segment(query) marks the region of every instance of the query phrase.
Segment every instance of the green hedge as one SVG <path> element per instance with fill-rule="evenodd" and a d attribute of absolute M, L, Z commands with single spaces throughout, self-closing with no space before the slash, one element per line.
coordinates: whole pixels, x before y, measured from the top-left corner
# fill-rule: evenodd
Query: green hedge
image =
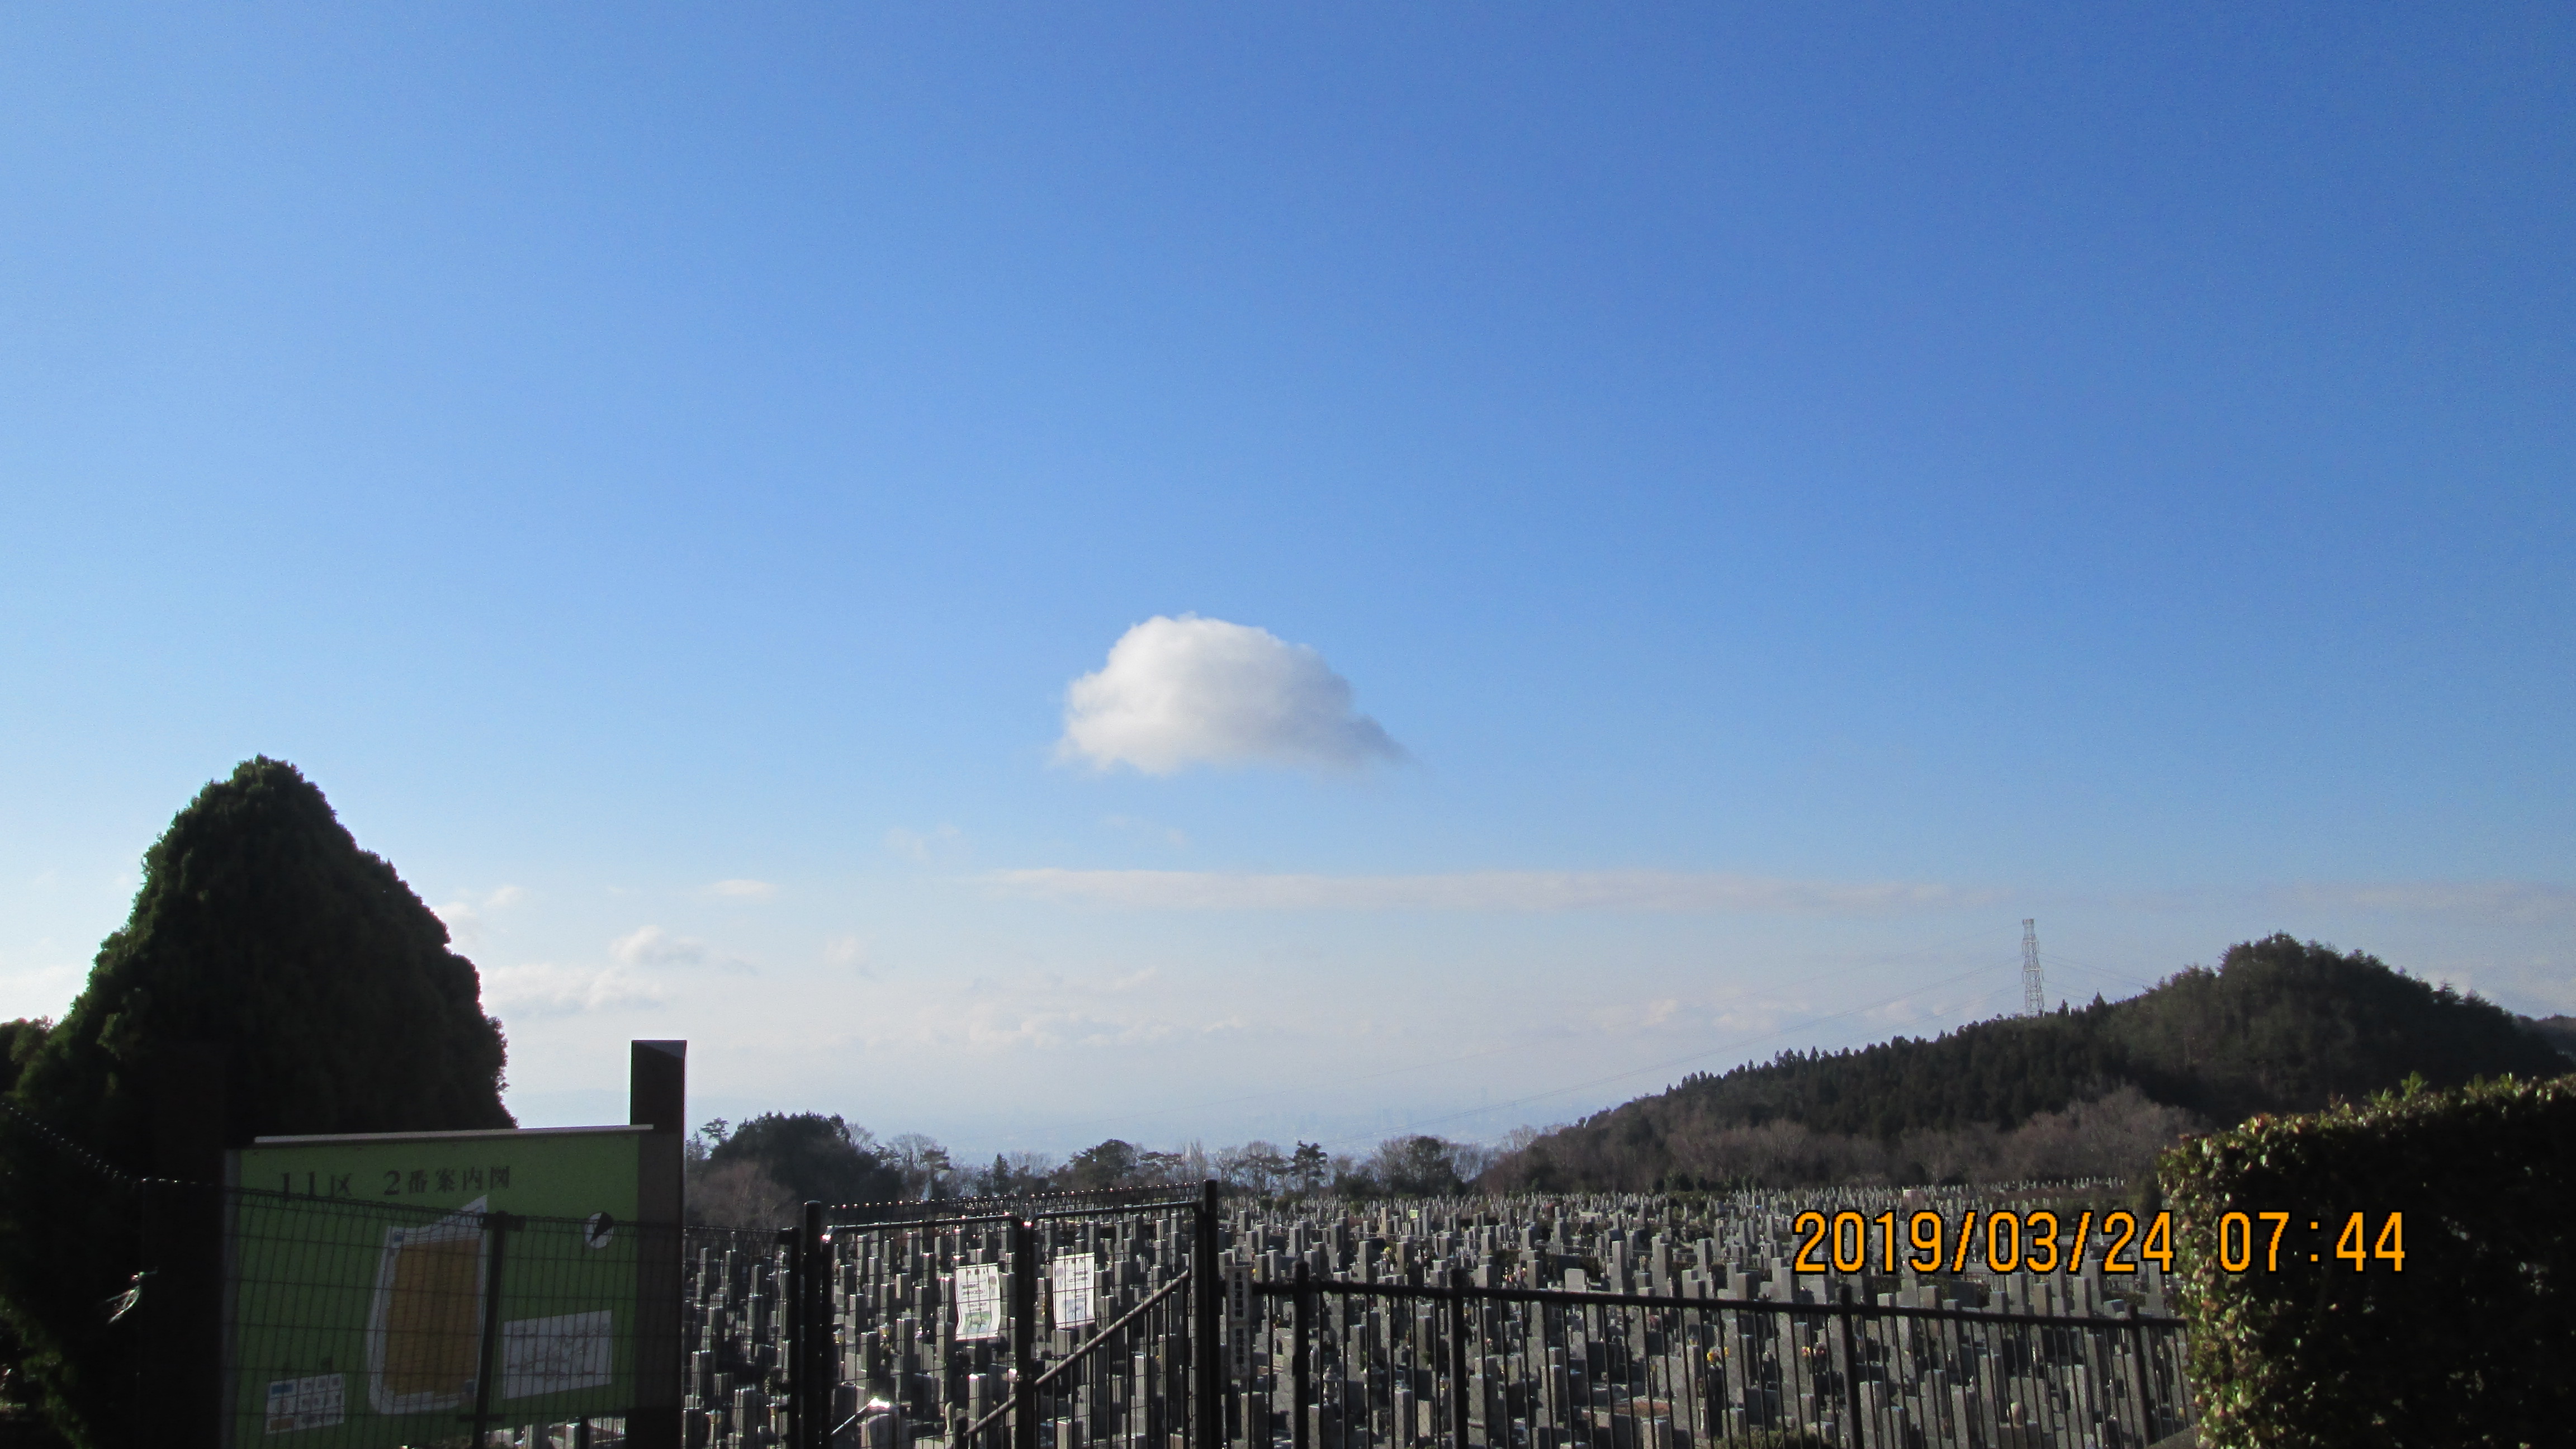
<path fill-rule="evenodd" d="M 2190 1323 L 2192 1383 L 2201 1400 L 2203 1440 L 2219 1449 L 2289 1446 L 2531 1446 L 2576 1443 L 2576 1075 L 2540 1083 L 2507 1081 L 2439 1092 L 2417 1091 L 2303 1116 L 2254 1118 L 2234 1129 L 2185 1141 L 2162 1156 L 2159 1176 L 2172 1217 L 2182 1313 Z M 2352 1212 L 2365 1213 L 2365 1247 L 2378 1248 L 2388 1215 L 2402 1214 L 2403 1268 L 2373 1256 L 2360 1271 L 2334 1251 Z M 2247 1213 L 2252 1248 L 2247 1271 L 2226 1269 L 2219 1237 L 2227 1213 Z M 2267 1210 L 2292 1214 L 2271 1270 L 2272 1225 L 2252 1216 Z"/>

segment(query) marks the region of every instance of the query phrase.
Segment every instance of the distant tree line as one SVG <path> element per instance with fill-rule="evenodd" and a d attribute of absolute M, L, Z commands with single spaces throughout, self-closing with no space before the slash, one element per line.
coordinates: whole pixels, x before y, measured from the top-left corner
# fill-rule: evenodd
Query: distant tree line
<path fill-rule="evenodd" d="M 1232 1191 L 1263 1197 L 1292 1197 L 1327 1192 L 1343 1197 L 1426 1196 L 1470 1192 L 1495 1156 L 1494 1149 L 1423 1134 L 1393 1138 L 1364 1156 L 1330 1153 L 1318 1142 L 1298 1142 L 1285 1149 L 1261 1139 L 1211 1151 L 1195 1141 L 1161 1151 L 1112 1137 L 1060 1161 L 1048 1153 L 998 1153 L 988 1165 L 958 1165 L 947 1148 L 921 1133 L 907 1133 L 882 1141 L 840 1115 L 766 1113 L 739 1124 L 712 1120 L 688 1140 L 691 1216 L 711 1225 L 772 1226 L 789 1222 L 802 1202 L 852 1203 L 1010 1195 L 1153 1186 L 1193 1187 L 1213 1178 Z"/>

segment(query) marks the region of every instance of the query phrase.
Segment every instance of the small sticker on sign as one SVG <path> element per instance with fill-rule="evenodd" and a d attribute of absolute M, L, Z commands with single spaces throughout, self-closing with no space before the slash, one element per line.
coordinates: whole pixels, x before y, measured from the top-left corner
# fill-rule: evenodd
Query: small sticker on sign
<path fill-rule="evenodd" d="M 273 1381 L 268 1386 L 265 1433 L 274 1434 L 342 1425 L 345 1415 L 345 1375 L 336 1373 Z"/>

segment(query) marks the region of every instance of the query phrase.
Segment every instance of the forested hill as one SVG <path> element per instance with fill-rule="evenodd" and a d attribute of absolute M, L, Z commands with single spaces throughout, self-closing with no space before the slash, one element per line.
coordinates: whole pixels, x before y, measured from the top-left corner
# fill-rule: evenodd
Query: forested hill
<path fill-rule="evenodd" d="M 2539 1019 L 2530 1024 L 2535 1030 L 2571 1059 L 2576 1059 L 2576 1018 L 2563 1014 Z"/>
<path fill-rule="evenodd" d="M 2279 936 L 2231 947 L 2217 969 L 2188 968 L 2138 997 L 2035 1017 L 1986 1020 L 1928 1040 L 1903 1039 L 1838 1053 L 1793 1053 L 1718 1075 L 1700 1075 L 1546 1136 L 1500 1161 L 1485 1181 L 1496 1187 L 1627 1189 L 1737 1183 L 1772 1185 L 1850 1177 L 1904 1180 L 2132 1170 L 2161 1142 L 2193 1124 L 2232 1122 L 2259 1111 L 2301 1111 L 2391 1088 L 2416 1073 L 2437 1087 L 2495 1075 L 2556 1076 L 2571 1064 L 2534 1025 L 2491 1004 L 2399 973 L 2373 957 Z"/>

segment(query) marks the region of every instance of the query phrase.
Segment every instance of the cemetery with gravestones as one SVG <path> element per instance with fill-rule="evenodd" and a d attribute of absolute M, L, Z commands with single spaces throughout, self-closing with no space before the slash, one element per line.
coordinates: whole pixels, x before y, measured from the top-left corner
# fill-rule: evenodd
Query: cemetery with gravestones
<path fill-rule="evenodd" d="M 1513 1449 L 1683 1449 L 1734 1442 L 1989 1446 L 2154 1444 L 2190 1422 L 2178 1334 L 2137 1325 L 2170 1321 L 2169 1283 L 2154 1261 L 2110 1272 L 2097 1234 L 2072 1272 L 1996 1271 L 1976 1241 L 1937 1272 L 1886 1266 L 1874 1245 L 1861 1272 L 1800 1272 L 1798 1214 L 1938 1214 L 1954 1224 L 1988 1201 L 1967 1192 L 1871 1189 L 1682 1200 L 1649 1195 L 1226 1202 L 1217 1211 L 1218 1270 L 1258 1284 L 1248 1311 L 1226 1322 L 1225 1436 L 1240 1449 L 1389 1449 L 1449 1442 Z M 857 1449 L 945 1449 L 984 1439 L 1009 1393 L 1011 1324 L 992 1314 L 1004 1236 L 993 1223 L 837 1223 L 827 1246 L 833 1442 Z M 1192 1259 L 1191 1205 L 1031 1217 L 1037 1259 L 1030 1363 L 1056 1372 L 1038 1400 L 1034 1441 L 1051 1447 L 1177 1445 L 1195 1410 L 1186 1294 L 1168 1293 Z M 699 1230 L 687 1268 L 686 1442 L 695 1449 L 756 1449 L 785 1435 L 789 1249 L 775 1234 Z M 1447 1285 L 1596 1295 L 1590 1301 L 1400 1296 Z M 1298 1391 L 1295 1281 L 1308 1283 L 1304 1393 Z M 1095 1284 L 1087 1302 L 1068 1302 L 1067 1283 Z M 1788 1311 L 1858 1304 L 1874 1314 Z M 2059 1257 L 2072 1257 L 2075 1220 L 2069 1216 Z M 1633 1295 L 1663 1303 L 1617 1304 L 1597 1295 Z"/>

